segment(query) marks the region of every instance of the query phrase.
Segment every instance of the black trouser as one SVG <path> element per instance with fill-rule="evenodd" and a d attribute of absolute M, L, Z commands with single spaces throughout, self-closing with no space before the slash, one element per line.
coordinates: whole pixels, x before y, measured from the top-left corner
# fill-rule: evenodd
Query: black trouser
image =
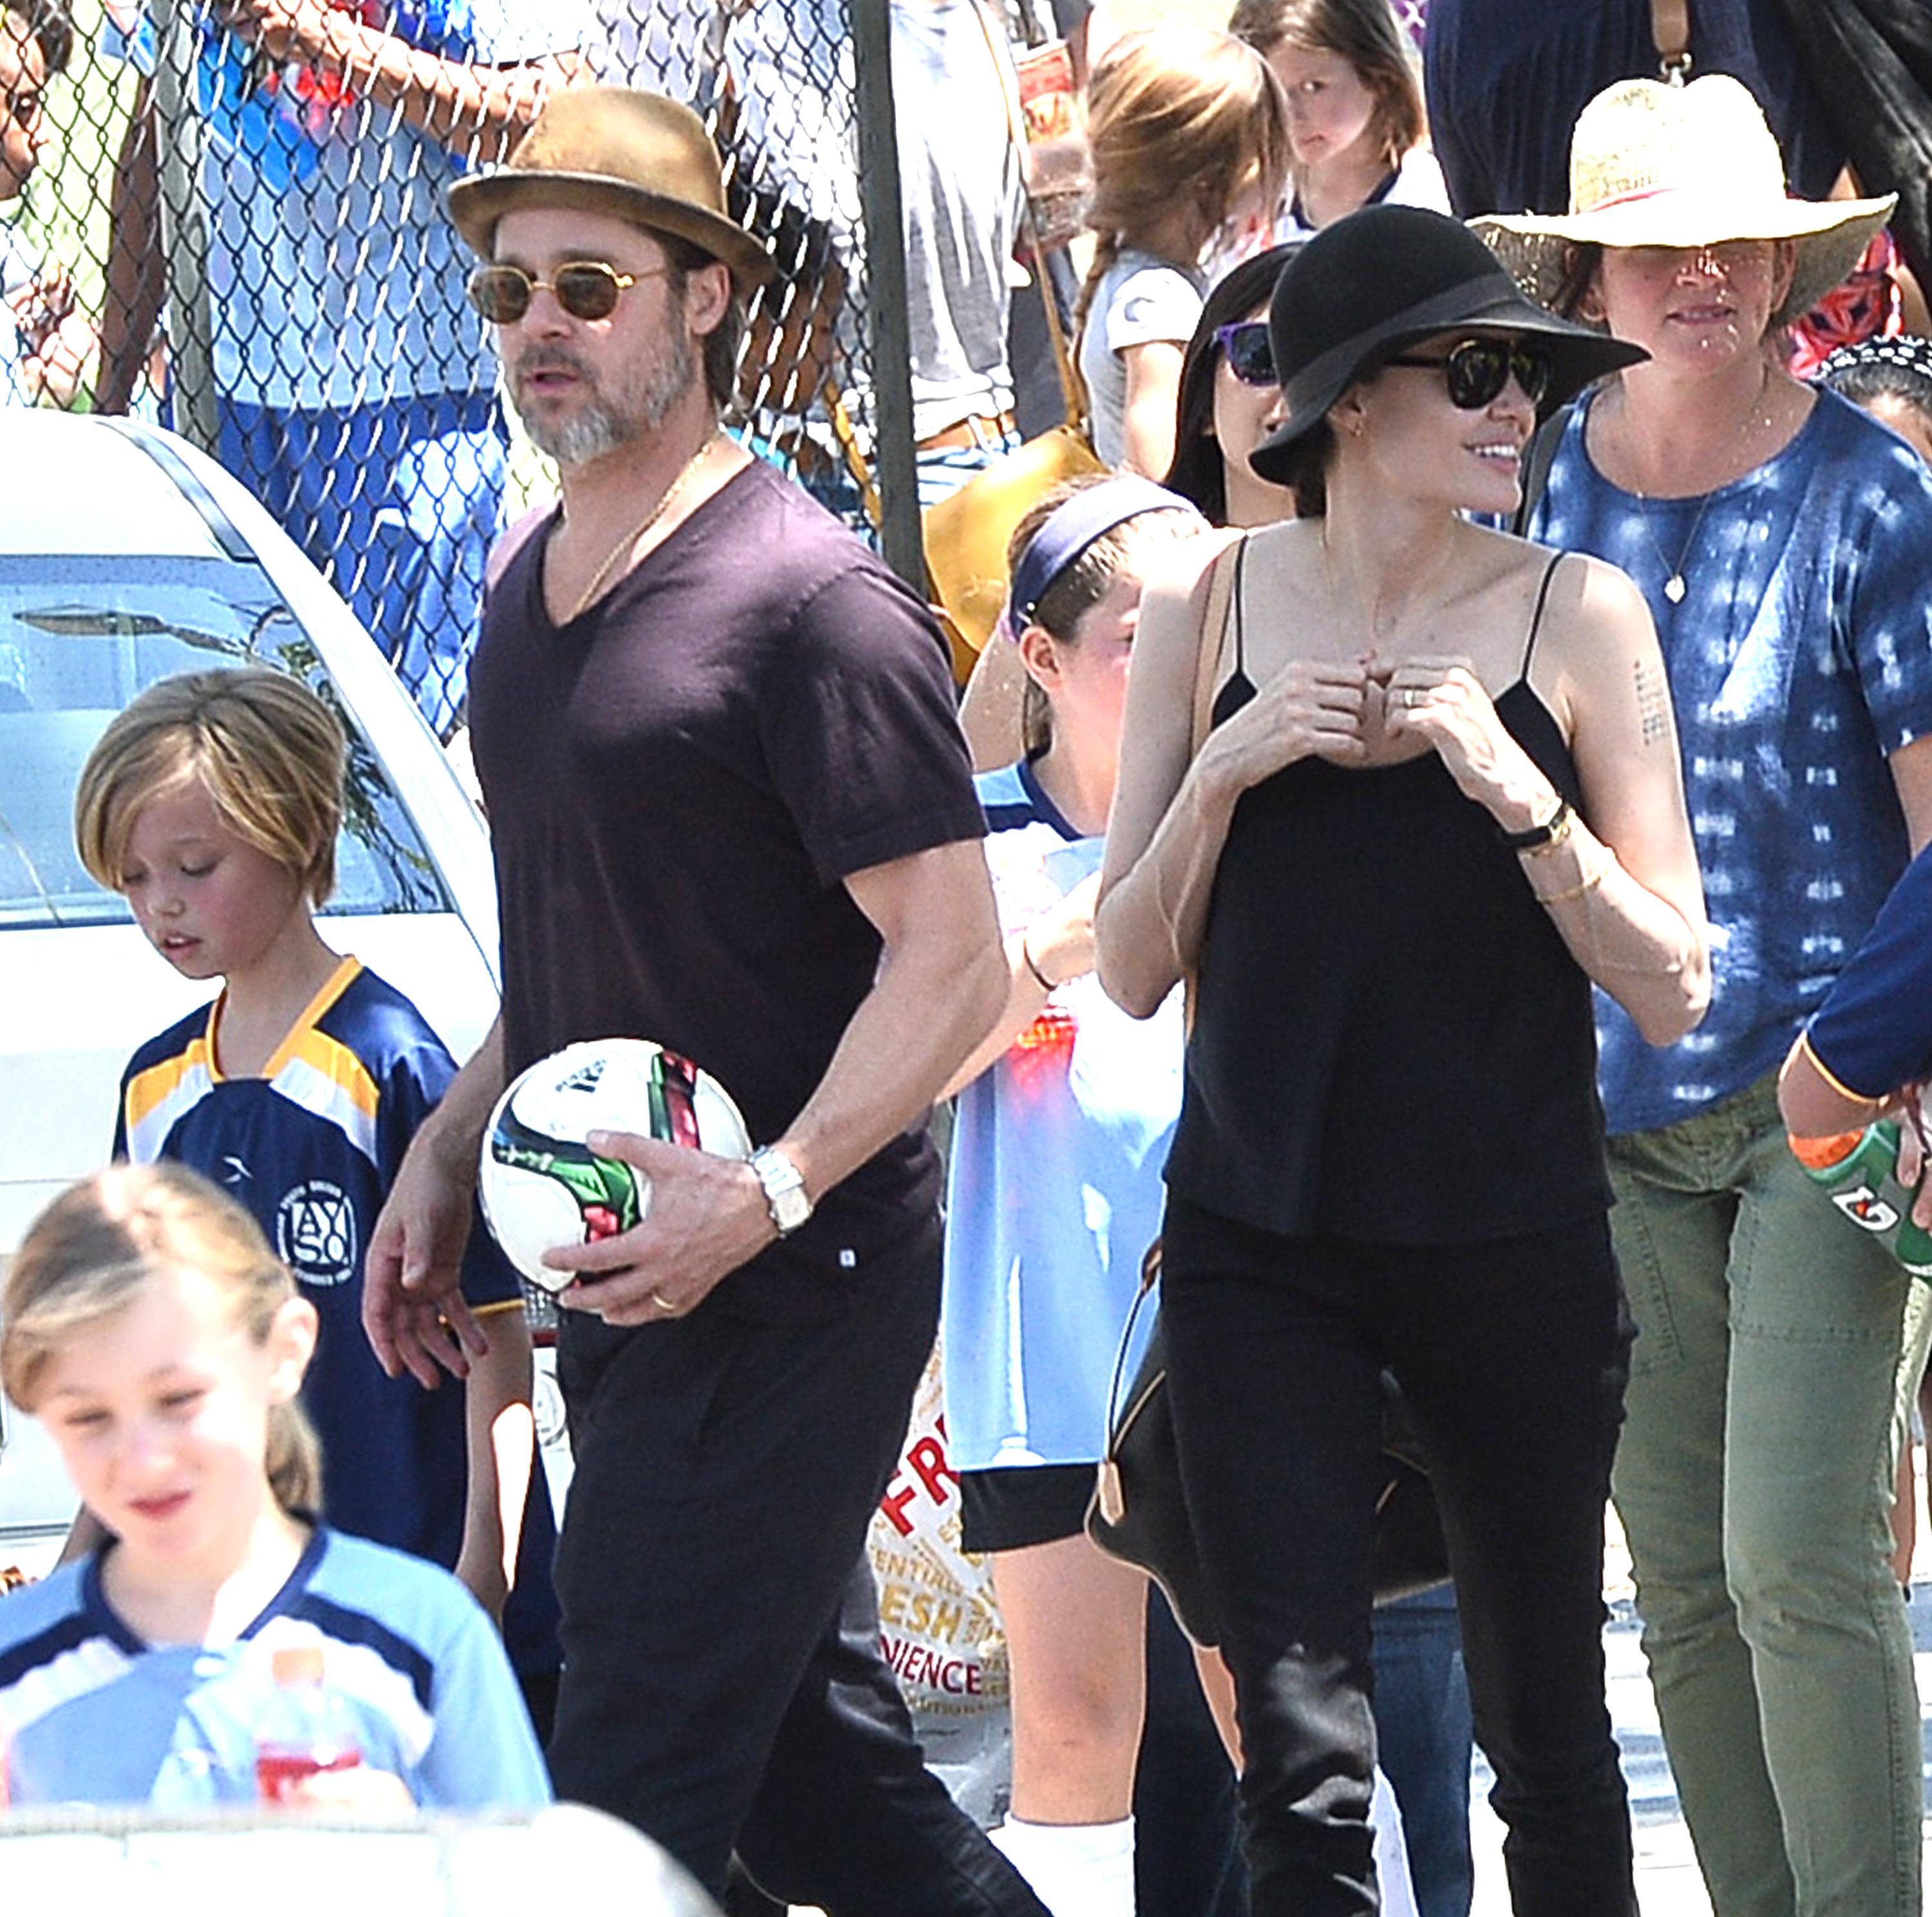
<path fill-rule="evenodd" d="M 1277 1236 L 1174 1200 L 1165 1223 L 1162 1306 L 1183 1474 L 1238 1695 L 1246 1759 L 1242 1794 L 1255 1917 L 1352 1917 L 1376 1909 L 1368 1821 L 1376 1738 L 1370 1707 L 1370 1545 L 1384 1364 L 1403 1386 L 1428 1452 L 1458 1589 L 1476 1732 L 1498 1778 L 1491 1801 L 1508 1828 L 1503 1851 L 1517 1917 L 1634 1917 L 1636 1908 L 1627 1802 L 1606 1705 L 1601 1642 L 1603 1523 L 1629 1342 L 1620 1289 L 1602 1218 L 1498 1243 L 1419 1248 Z"/>
<path fill-rule="evenodd" d="M 734 1845 L 767 1891 L 842 1917 L 1045 1917 L 1043 1906 L 924 1767 L 902 1701 L 878 1651 L 872 1580 L 863 1552 L 868 1519 L 895 1465 L 937 1320 L 940 1246 L 936 1221 L 890 1255 L 850 1314 L 832 1325 L 746 1324 L 709 1303 L 688 1318 L 623 1331 L 566 1314 L 560 1339 L 559 1374 L 568 1410 L 576 1467 L 556 1562 L 565 1665 L 550 1759 L 558 1794 L 622 1816 L 657 1840 L 718 1896 Z"/>

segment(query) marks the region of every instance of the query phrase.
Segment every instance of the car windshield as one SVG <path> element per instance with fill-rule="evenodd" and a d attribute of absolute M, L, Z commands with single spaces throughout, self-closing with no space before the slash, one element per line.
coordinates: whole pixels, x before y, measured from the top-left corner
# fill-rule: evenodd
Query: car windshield
<path fill-rule="evenodd" d="M 225 560 L 40 555 L 0 558 L 0 928 L 124 922 L 130 916 L 122 898 L 96 885 L 80 864 L 73 845 L 72 806 L 79 774 L 87 755 L 110 720 L 146 686 L 177 672 L 250 661 L 278 666 L 302 676 L 344 720 L 350 742 L 345 820 L 338 849 L 338 889 L 327 909 L 333 914 L 379 915 L 452 910 L 449 899 L 410 816 L 310 639 L 258 566 Z"/>

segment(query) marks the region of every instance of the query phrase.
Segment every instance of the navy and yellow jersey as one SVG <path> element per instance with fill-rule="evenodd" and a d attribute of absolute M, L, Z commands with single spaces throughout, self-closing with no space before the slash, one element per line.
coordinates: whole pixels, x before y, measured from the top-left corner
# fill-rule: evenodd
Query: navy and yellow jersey
<path fill-rule="evenodd" d="M 296 1020 L 259 1077 L 226 1078 L 217 1065 L 216 1035 L 223 1000 L 188 1016 L 137 1050 L 124 1074 L 114 1155 L 142 1164 L 164 1158 L 187 1164 L 223 1186 L 253 1215 L 321 1319 L 317 1349 L 303 1388 L 303 1401 L 323 1443 L 326 1513 L 334 1527 L 452 1567 L 458 1556 L 465 1517 L 467 1462 L 464 1393 L 456 1387 L 428 1392 L 409 1376 L 388 1378 L 374 1356 L 362 1324 L 363 1260 L 370 1233 L 412 1137 L 446 1091 L 456 1068 L 448 1051 L 408 999 L 347 957 Z M 520 1561 L 515 1639 L 534 1623 L 524 1606 L 541 1590 L 546 1605 L 554 1525 L 541 1465 L 533 1471 Z M 478 1315 L 522 1308 L 517 1277 L 478 1219 L 473 1222 L 464 1266 L 464 1293 Z"/>

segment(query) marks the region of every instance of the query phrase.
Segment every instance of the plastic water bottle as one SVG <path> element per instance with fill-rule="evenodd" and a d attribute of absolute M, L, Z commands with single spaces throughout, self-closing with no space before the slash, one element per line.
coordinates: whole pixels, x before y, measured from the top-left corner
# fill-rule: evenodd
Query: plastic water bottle
<path fill-rule="evenodd" d="M 353 1716 L 344 1700 L 326 1687 L 324 1648 L 320 1643 L 280 1646 L 272 1654 L 271 1666 L 275 1687 L 257 1731 L 256 1777 L 259 1800 L 266 1804 L 282 1804 L 296 1788 L 312 1777 L 359 1767 L 362 1755 Z"/>
<path fill-rule="evenodd" d="M 1835 1207 L 1856 1226 L 1885 1242 L 1902 1266 L 1914 1277 L 1932 1282 L 1932 1233 L 1912 1222 L 1910 1215 L 1915 1194 L 1903 1188 L 1897 1174 L 1900 1133 L 1897 1122 L 1888 1119 L 1876 1122 L 1861 1131 L 1825 1138 L 1790 1138 L 1790 1147 L 1810 1176 L 1826 1191 Z"/>

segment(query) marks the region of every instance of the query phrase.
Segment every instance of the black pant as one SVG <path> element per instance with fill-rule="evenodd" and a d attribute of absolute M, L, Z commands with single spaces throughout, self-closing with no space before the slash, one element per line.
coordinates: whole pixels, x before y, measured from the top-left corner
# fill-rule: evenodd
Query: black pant
<path fill-rule="evenodd" d="M 1246 1766 L 1241 1786 L 1255 1917 L 1352 1917 L 1376 1909 L 1368 1816 L 1376 1741 L 1370 1707 L 1370 1543 L 1384 1364 L 1402 1384 L 1429 1454 L 1458 1590 L 1476 1731 L 1498 1778 L 1491 1801 L 1508 1827 L 1504 1858 L 1517 1917 L 1634 1917 L 1636 1908 L 1627 1802 L 1604 1699 L 1601 1534 L 1629 1342 L 1620 1288 L 1602 1218 L 1498 1243 L 1420 1248 L 1276 1236 L 1174 1199 L 1165 1224 L 1162 1303 L 1182 1471 L 1238 1693 Z"/>
<path fill-rule="evenodd" d="M 1134 1784 L 1136 1906 L 1138 1917 L 1249 1917 L 1246 1866 L 1240 1851 L 1238 1808 L 1234 1771 L 1201 1687 L 1193 1651 L 1157 1585 L 1148 1594 L 1146 1712 Z"/>
<path fill-rule="evenodd" d="M 937 1321 L 939 1249 L 937 1221 L 895 1253 L 846 1317 L 831 1325 L 762 1325 L 734 1321 L 712 1300 L 687 1318 L 624 1331 L 566 1314 L 560 1338 L 559 1373 L 569 1414 L 576 1468 L 556 1562 L 565 1664 L 550 1761 L 559 1795 L 621 1816 L 658 1841 L 718 1896 L 735 1845 L 765 1890 L 842 1917 L 1045 1917 L 1043 1906 L 926 1769 L 894 1681 L 879 1654 L 872 1577 L 862 1552 L 868 1518 L 892 1471 Z"/>

